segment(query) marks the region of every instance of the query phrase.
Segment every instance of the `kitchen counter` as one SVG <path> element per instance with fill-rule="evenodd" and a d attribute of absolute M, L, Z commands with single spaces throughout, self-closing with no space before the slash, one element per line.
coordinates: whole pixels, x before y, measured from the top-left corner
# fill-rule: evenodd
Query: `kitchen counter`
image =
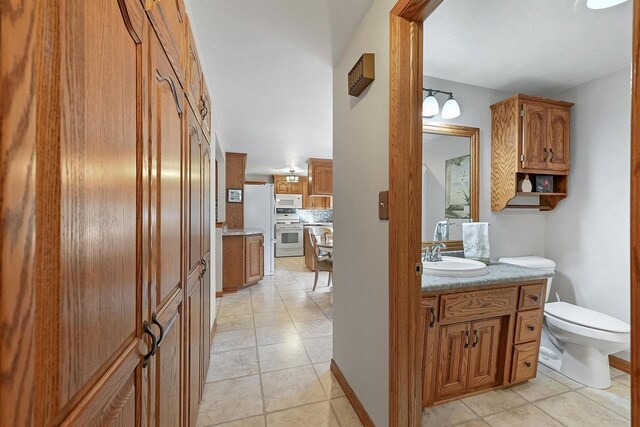
<path fill-rule="evenodd" d="M 328 227 L 333 228 L 333 223 L 303 223 L 301 224 L 305 227 L 317 226 L 324 227 Z"/>
<path fill-rule="evenodd" d="M 428 294 L 448 290 L 463 290 L 466 288 L 481 288 L 484 286 L 488 286 L 500 284 L 512 284 L 516 283 L 549 278 L 554 276 L 553 274 L 544 270 L 531 268 L 496 262 L 492 262 L 488 267 L 488 274 L 482 276 L 470 277 L 440 277 L 422 274 L 422 294 Z"/>
<path fill-rule="evenodd" d="M 231 229 L 223 230 L 222 233 L 223 237 L 230 236 L 247 236 L 260 234 L 264 234 L 264 230 L 255 228 L 247 228 L 245 229 Z"/>

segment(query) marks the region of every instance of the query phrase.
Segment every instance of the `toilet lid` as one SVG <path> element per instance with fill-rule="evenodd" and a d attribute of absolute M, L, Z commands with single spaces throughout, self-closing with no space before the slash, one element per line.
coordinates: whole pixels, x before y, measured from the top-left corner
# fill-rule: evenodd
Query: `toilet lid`
<path fill-rule="evenodd" d="M 546 304 L 544 309 L 545 313 L 552 316 L 567 322 L 594 329 L 612 332 L 623 333 L 630 333 L 630 325 L 625 322 L 611 316 L 592 310 L 586 308 L 563 302 L 553 302 Z"/>

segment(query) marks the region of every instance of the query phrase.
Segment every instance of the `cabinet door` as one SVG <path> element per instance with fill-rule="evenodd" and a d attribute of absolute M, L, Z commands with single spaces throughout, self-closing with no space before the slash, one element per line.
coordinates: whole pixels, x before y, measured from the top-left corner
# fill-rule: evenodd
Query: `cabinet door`
<path fill-rule="evenodd" d="M 278 194 L 289 194 L 289 186 L 287 182 L 285 180 L 285 176 L 279 175 L 274 175 L 274 179 L 275 193 Z"/>
<path fill-rule="evenodd" d="M 309 194 L 313 196 L 331 196 L 333 193 L 333 182 L 332 178 L 333 174 L 332 160 L 324 159 L 311 159 L 308 161 L 309 165 Z"/>
<path fill-rule="evenodd" d="M 162 46 L 175 73 L 180 87 L 182 87 L 185 80 L 185 74 L 184 67 L 186 46 L 185 21 L 185 16 L 184 4 L 182 0 L 147 0 L 149 7 L 148 15 Z"/>
<path fill-rule="evenodd" d="M 549 122 L 547 139 L 548 139 L 549 154 L 548 161 L 548 169 L 556 171 L 568 171 L 570 167 L 570 113 L 568 109 L 554 108 L 548 108 L 548 122 Z"/>
<path fill-rule="evenodd" d="M 202 83 L 202 92 L 200 98 L 200 104 L 199 106 L 202 119 L 202 127 L 205 134 L 210 138 L 211 132 L 211 122 L 212 118 L 211 109 L 211 101 L 206 81 L 203 76 Z"/>
<path fill-rule="evenodd" d="M 202 368 L 201 364 L 202 358 L 201 336 L 202 322 L 202 304 L 201 283 L 200 276 L 194 276 L 193 283 L 190 283 L 190 289 L 187 302 L 188 308 L 187 341 L 188 345 L 186 346 L 187 352 L 186 358 L 188 362 L 187 376 L 188 384 L 187 390 L 188 396 L 187 414 L 188 418 L 187 423 L 188 426 L 195 426 L 197 419 L 199 405 L 202 389 Z"/>
<path fill-rule="evenodd" d="M 212 268 L 211 263 L 211 223 L 213 219 L 211 215 L 211 175 L 212 161 L 211 148 L 205 138 L 203 146 L 202 169 L 202 189 L 203 211 L 203 225 L 202 254 L 204 270 L 202 273 L 202 336 L 203 360 L 202 365 L 202 387 L 204 385 L 209 365 L 210 356 L 211 310 L 211 281 L 210 277 Z"/>
<path fill-rule="evenodd" d="M 150 312 L 155 313 L 162 319 L 166 336 L 154 362 L 156 366 L 156 392 L 151 411 L 154 425 L 179 425 L 182 418 L 182 387 L 176 386 L 183 383 L 183 311 L 184 287 L 183 276 L 184 220 L 183 210 L 184 186 L 181 178 L 185 170 L 183 150 L 184 100 L 177 78 L 166 55 L 154 33 L 150 30 L 149 35 L 151 64 L 150 69 L 151 153 L 152 183 L 151 204 L 152 274 L 150 282 L 151 290 Z M 171 318 L 171 327 L 166 323 Z"/>
<path fill-rule="evenodd" d="M 61 26 L 51 37 L 60 37 L 58 56 L 61 60 L 57 94 L 61 97 L 46 115 L 63 130 L 60 135 L 47 135 L 56 145 L 42 166 L 45 170 L 55 162 L 55 171 L 46 180 L 38 181 L 39 194 L 46 194 L 46 212 L 38 213 L 39 226 L 52 232 L 37 233 L 45 241 L 46 255 L 36 264 L 48 281 L 38 284 L 36 295 L 24 293 L 13 284 L 3 283 L 4 291 L 19 293 L 24 304 L 39 304 L 36 319 L 42 320 L 33 331 L 28 331 L 17 317 L 2 325 L 3 344 L 20 341 L 35 333 L 35 341 L 29 354 L 20 354 L 2 367 L 2 383 L 17 391 L 26 391 L 29 384 L 12 375 L 30 354 L 37 362 L 33 367 L 37 379 L 34 396 L 28 395 L 24 405 L 32 404 L 33 416 L 23 425 L 58 425 L 63 422 L 73 425 L 134 425 L 145 413 L 143 379 L 148 371 L 142 368 L 143 356 L 151 347 L 142 326 L 149 291 L 142 284 L 147 277 L 141 263 L 146 253 L 144 244 L 147 207 L 143 202 L 148 184 L 140 153 L 146 151 L 144 120 L 141 116 L 145 103 L 140 95 L 146 92 L 146 44 L 144 11 L 139 1 L 59 1 L 54 9 Z M 3 9 L 20 17 L 25 6 L 19 3 L 3 4 Z M 16 264 L 14 269 L 28 280 L 34 279 L 27 270 Z M 0 415 L 0 425 L 16 425 L 12 421 Z M 41 37 L 34 25 L 29 31 L 35 39 Z M 19 250 L 6 246 L 4 254 Z M 28 308 L 24 305 L 17 308 L 19 315 Z"/>
<path fill-rule="evenodd" d="M 469 354 L 469 371 L 468 388 L 474 388 L 496 384 L 497 380 L 499 355 L 501 324 L 501 318 L 473 322 L 471 325 L 471 338 L 472 342 Z"/>
<path fill-rule="evenodd" d="M 522 167 L 525 169 L 538 169 L 542 170 L 546 169 L 549 155 L 548 149 L 547 132 L 547 111 L 546 107 L 533 103 L 524 102 L 522 105 L 522 111 L 524 111 L 524 115 L 522 119 L 521 152 L 523 156 Z"/>
<path fill-rule="evenodd" d="M 195 274 L 200 274 L 202 255 L 202 215 L 203 211 L 202 190 L 202 169 L 203 147 L 206 143 L 203 136 L 197 119 L 191 109 L 187 109 L 188 124 L 187 128 L 188 150 L 187 194 L 188 198 L 186 217 L 188 230 L 187 234 L 188 262 L 188 278 Z"/>
<path fill-rule="evenodd" d="M 262 257 L 263 253 L 263 235 L 256 235 L 254 236 L 249 236 L 245 238 L 245 283 L 255 283 L 263 278 L 263 274 L 264 262 Z"/>
<path fill-rule="evenodd" d="M 422 324 L 424 332 L 422 367 L 423 365 L 423 374 L 422 397 L 423 407 L 429 406 L 433 403 L 436 380 L 435 371 L 437 364 L 437 355 L 438 333 L 439 327 L 437 321 L 437 297 L 422 298 Z"/>
<path fill-rule="evenodd" d="M 193 109 L 199 112 L 199 104 L 202 91 L 202 85 L 203 77 L 198 54 L 193 36 L 193 33 L 188 19 L 186 19 L 186 30 L 185 32 L 188 38 L 188 45 L 186 55 L 186 75 L 185 92 Z"/>
<path fill-rule="evenodd" d="M 467 384 L 467 366 L 468 362 L 467 353 L 470 343 L 469 323 L 461 323 L 441 327 L 440 331 L 436 381 L 436 397 L 440 398 L 459 393 L 465 389 Z"/>

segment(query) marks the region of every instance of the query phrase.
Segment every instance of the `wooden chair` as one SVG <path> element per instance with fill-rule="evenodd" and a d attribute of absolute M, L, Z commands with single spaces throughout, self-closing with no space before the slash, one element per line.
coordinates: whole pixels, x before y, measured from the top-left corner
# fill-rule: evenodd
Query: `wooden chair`
<path fill-rule="evenodd" d="M 318 236 L 314 234 L 312 229 L 309 229 L 308 231 L 312 248 L 312 252 L 315 260 L 315 276 L 314 285 L 312 291 L 316 289 L 320 271 L 324 271 L 329 273 L 328 282 L 328 286 L 332 285 L 331 284 L 333 265 L 333 260 L 329 253 L 321 253 L 318 244 L 318 238 L 325 238 L 326 234 L 323 236 Z"/>

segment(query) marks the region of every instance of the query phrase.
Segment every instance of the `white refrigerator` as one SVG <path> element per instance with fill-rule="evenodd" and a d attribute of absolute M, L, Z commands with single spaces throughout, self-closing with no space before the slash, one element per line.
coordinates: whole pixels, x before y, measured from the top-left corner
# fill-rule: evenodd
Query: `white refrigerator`
<path fill-rule="evenodd" d="M 275 268 L 274 264 L 275 248 L 275 205 L 274 184 L 266 184 L 264 185 L 245 185 L 243 194 L 244 204 L 244 228 L 258 228 L 264 230 L 264 272 L 265 276 L 273 275 Z"/>

